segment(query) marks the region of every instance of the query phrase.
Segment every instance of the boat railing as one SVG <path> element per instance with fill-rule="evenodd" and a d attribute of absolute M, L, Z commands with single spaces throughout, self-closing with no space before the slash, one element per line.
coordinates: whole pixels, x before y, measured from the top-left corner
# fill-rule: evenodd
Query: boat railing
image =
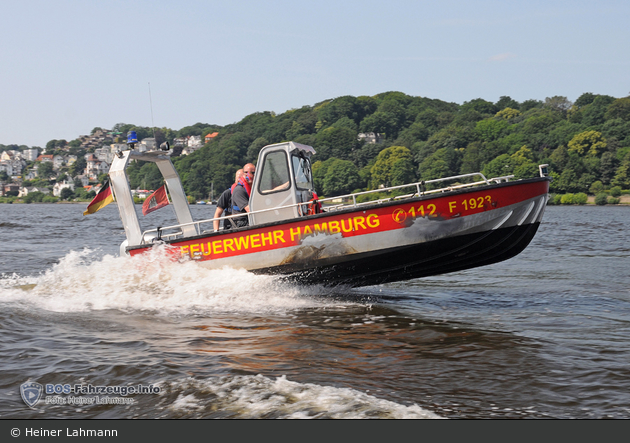
<path fill-rule="evenodd" d="M 514 175 L 501 176 L 487 179 L 482 173 L 478 172 L 442 178 L 389 187 L 326 198 L 318 199 L 327 212 L 340 210 L 372 204 L 380 204 L 392 201 L 439 193 L 449 192 L 459 189 L 509 181 Z M 243 214 L 234 214 L 236 215 L 225 216 L 169 226 L 155 228 L 144 231 L 142 235 L 142 244 L 150 243 L 155 241 L 175 239 L 183 236 L 182 227 L 194 225 L 197 235 L 215 232 L 213 225 L 215 221 L 233 219 L 248 216 Z M 381 194 L 387 192 L 394 192 L 406 188 L 413 188 L 415 192 L 383 198 L 378 198 L 373 200 L 357 201 L 359 197 L 372 194 Z M 310 202 L 299 203 L 249 212 L 248 214 L 255 214 L 291 208 L 298 207 L 298 213 L 306 214 L 305 208 Z M 426 189 L 427 185 L 462 179 L 472 177 L 480 177 L 480 180 L 469 183 L 451 185 L 436 189 Z"/>
<path fill-rule="evenodd" d="M 182 228 L 186 226 L 194 226 L 197 234 L 200 235 L 215 232 L 213 225 L 215 221 L 227 220 L 245 217 L 249 215 L 289 208 L 302 207 L 297 212 L 307 212 L 302 208 L 309 204 L 309 202 L 302 202 L 300 203 L 287 205 L 255 211 L 248 212 L 247 214 L 236 214 L 228 216 L 223 216 L 216 218 L 207 219 L 169 226 L 159 227 L 144 231 L 142 235 L 142 242 L 143 244 L 161 240 L 165 240 L 182 237 Z M 205 226 L 210 224 L 210 228 Z M 174 232 L 167 232 L 169 231 L 176 231 Z"/>
<path fill-rule="evenodd" d="M 498 183 L 512 179 L 514 175 L 505 176 L 488 179 L 481 173 L 477 172 L 418 182 L 402 185 L 381 188 L 333 197 L 318 199 L 324 204 L 331 202 L 326 207 L 327 210 L 333 210 L 344 209 L 348 207 L 389 202 L 389 201 L 409 198 L 437 193 L 449 192 L 458 189 L 482 185 L 488 185 L 493 182 Z M 407 188 L 415 188 L 415 192 L 372 200 L 367 200 L 362 203 L 356 200 L 363 195 L 378 194 L 400 190 Z M 426 186 L 447 181 L 457 180 L 472 177 L 480 177 L 481 180 L 469 183 L 460 184 L 443 187 L 436 189 L 426 189 Z M 343 204 L 344 199 L 349 201 Z M 342 202 L 337 204 L 334 202 Z"/>

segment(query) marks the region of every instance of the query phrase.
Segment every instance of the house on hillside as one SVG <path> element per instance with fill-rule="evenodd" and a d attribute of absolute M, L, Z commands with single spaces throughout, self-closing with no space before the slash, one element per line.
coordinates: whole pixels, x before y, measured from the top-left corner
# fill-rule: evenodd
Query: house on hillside
<path fill-rule="evenodd" d="M 54 155 L 53 160 L 53 169 L 54 171 L 58 171 L 65 163 L 66 162 L 64 156 L 60 155 Z"/>
<path fill-rule="evenodd" d="M 141 140 L 137 147 L 137 151 L 142 152 L 151 151 L 156 149 L 156 142 L 155 138 L 146 138 L 142 140 Z"/>
<path fill-rule="evenodd" d="M 7 150 L 0 153 L 0 161 L 9 161 L 14 160 L 15 156 L 14 151 L 10 150 Z"/>
<path fill-rule="evenodd" d="M 23 176 L 23 180 L 32 180 L 38 177 L 38 174 L 36 169 L 31 169 Z"/>
<path fill-rule="evenodd" d="M 191 148 L 198 148 L 202 146 L 201 136 L 197 136 L 193 135 L 189 136 L 187 142 L 187 146 Z"/>
<path fill-rule="evenodd" d="M 5 172 L 8 176 L 12 176 L 13 174 L 13 170 L 12 163 L 13 162 L 1 160 L 3 161 L 0 161 L 0 172 Z"/>
<path fill-rule="evenodd" d="M 11 160 L 0 160 L 0 171 L 7 172 L 5 173 L 11 177 L 21 175 L 22 171 L 26 165 L 26 162 L 20 158 L 13 157 Z"/>
<path fill-rule="evenodd" d="M 370 132 L 368 133 L 358 133 L 358 141 L 366 140 L 365 141 L 366 144 L 379 144 L 383 142 L 384 140 L 383 136 L 379 133 Z"/>
<path fill-rule="evenodd" d="M 87 176 L 83 175 L 79 175 L 74 178 L 75 181 L 78 180 L 80 181 L 82 186 L 85 187 L 89 185 L 89 179 Z"/>
<path fill-rule="evenodd" d="M 94 151 L 94 155 L 99 161 L 106 162 L 109 164 L 111 164 L 113 160 L 114 154 L 111 150 L 111 147 L 107 146 L 103 146 L 103 147 L 95 149 Z"/>
<path fill-rule="evenodd" d="M 50 194 L 50 190 L 46 187 L 20 187 L 18 197 L 24 197 L 28 195 L 30 193 L 36 192 L 40 192 L 44 194 Z"/>
<path fill-rule="evenodd" d="M 105 144 L 106 140 L 112 140 L 111 131 L 102 129 L 97 129 L 93 134 L 89 135 L 80 136 L 79 138 L 81 141 L 81 148 L 96 148 L 101 146 Z"/>
<path fill-rule="evenodd" d="M 201 136 L 196 136 L 192 135 L 194 136 L 188 136 L 187 139 L 186 145 L 182 151 L 182 155 L 188 155 L 196 151 L 202 147 L 203 145 L 201 140 Z"/>
<path fill-rule="evenodd" d="M 87 165 L 85 171 L 85 175 L 91 180 L 97 180 L 99 175 L 108 172 L 110 164 L 104 161 L 99 160 L 94 154 L 88 154 L 85 156 Z"/>
<path fill-rule="evenodd" d="M 25 161 L 35 161 L 39 155 L 39 153 L 38 149 L 29 149 L 22 151 L 22 155 Z"/>
<path fill-rule="evenodd" d="M 67 188 L 71 189 L 74 193 L 75 186 L 73 181 L 64 180 L 64 181 L 60 183 L 56 183 L 53 187 L 53 195 L 57 197 L 61 196 L 61 191 L 66 188 Z"/>
<path fill-rule="evenodd" d="M 210 142 L 214 138 L 217 136 L 218 136 L 219 132 L 212 132 L 214 133 L 210 133 L 205 136 L 205 142 L 206 144 Z"/>
<path fill-rule="evenodd" d="M 7 184 L 0 186 L 0 196 L 4 196 L 8 195 L 9 192 L 18 192 L 19 194 L 19 190 L 20 186 L 18 184 L 10 183 L 11 184 Z"/>
<path fill-rule="evenodd" d="M 116 152 L 120 151 L 124 151 L 128 149 L 128 145 L 124 143 L 112 143 L 114 144 L 110 144 L 110 150 L 112 154 L 116 154 Z"/>
<path fill-rule="evenodd" d="M 54 156 L 51 154 L 42 154 L 38 156 L 35 161 L 40 162 L 53 162 Z"/>

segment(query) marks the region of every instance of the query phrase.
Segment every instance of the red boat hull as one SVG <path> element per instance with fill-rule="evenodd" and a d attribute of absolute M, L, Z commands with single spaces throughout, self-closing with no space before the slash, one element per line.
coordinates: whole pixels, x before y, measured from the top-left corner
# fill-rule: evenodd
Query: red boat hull
<path fill-rule="evenodd" d="M 547 200 L 549 177 L 511 182 L 356 207 L 280 222 L 168 241 L 169 251 L 178 259 L 191 259 L 211 268 L 226 266 L 244 268 L 256 273 L 281 274 L 294 281 L 311 284 L 363 286 L 410 279 L 462 270 L 495 263 L 516 256 L 530 243 L 538 228 Z M 153 245 L 145 245 L 127 249 L 131 255 L 141 254 Z"/>

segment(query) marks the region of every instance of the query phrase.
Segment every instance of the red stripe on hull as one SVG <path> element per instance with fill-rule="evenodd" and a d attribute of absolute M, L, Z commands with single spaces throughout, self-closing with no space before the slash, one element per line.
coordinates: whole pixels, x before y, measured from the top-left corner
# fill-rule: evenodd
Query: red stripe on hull
<path fill-rule="evenodd" d="M 345 238 L 403 229 L 409 226 L 419 217 L 446 220 L 468 216 L 505 207 L 548 193 L 549 181 L 545 180 L 514 182 L 406 200 L 378 205 L 367 205 L 363 208 L 326 213 L 299 220 L 247 228 L 242 230 L 213 233 L 188 239 L 166 242 L 172 247 L 171 252 L 176 258 L 187 257 L 200 261 L 213 260 L 299 246 L 307 238 L 321 234 L 332 235 L 340 235 Z M 133 248 L 128 251 L 133 256 L 141 253 L 152 247 L 148 245 L 145 247 Z"/>

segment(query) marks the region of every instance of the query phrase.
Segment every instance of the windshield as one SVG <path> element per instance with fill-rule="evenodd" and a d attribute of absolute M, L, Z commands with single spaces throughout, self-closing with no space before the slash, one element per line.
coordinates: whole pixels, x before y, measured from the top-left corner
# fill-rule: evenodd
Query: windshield
<path fill-rule="evenodd" d="M 259 190 L 260 194 L 265 194 L 287 189 L 289 188 L 289 171 L 286 156 L 283 151 L 274 151 L 265 156 L 264 163 L 262 169 Z"/>
<path fill-rule="evenodd" d="M 312 181 L 309 161 L 305 157 L 293 155 L 292 158 L 293 169 L 297 188 L 303 190 L 312 190 Z"/>

